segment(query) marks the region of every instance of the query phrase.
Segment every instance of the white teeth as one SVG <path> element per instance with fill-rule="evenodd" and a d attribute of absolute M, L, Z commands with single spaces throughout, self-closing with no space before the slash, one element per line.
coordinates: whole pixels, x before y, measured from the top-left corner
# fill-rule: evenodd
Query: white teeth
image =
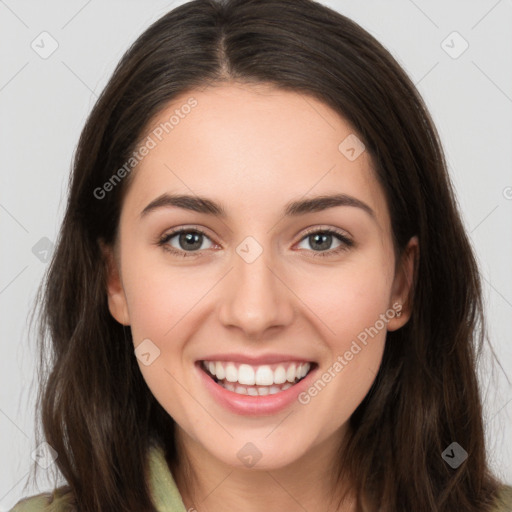
<path fill-rule="evenodd" d="M 220 362 L 217 362 L 215 366 L 215 371 L 213 372 L 209 372 L 217 376 L 218 379 L 221 380 L 225 379 L 226 375 L 225 370 L 223 366 Z"/>
<path fill-rule="evenodd" d="M 287 363 L 275 365 L 268 365 L 254 366 L 247 364 L 237 364 L 232 362 L 210 361 L 203 361 L 203 366 L 212 375 L 216 376 L 219 381 L 225 380 L 229 383 L 236 383 L 247 386 L 271 386 L 289 383 L 292 385 L 298 380 L 306 376 L 311 367 L 310 363 Z"/>
<path fill-rule="evenodd" d="M 253 368 L 249 365 L 245 364 L 241 364 L 238 369 L 238 382 L 241 384 L 252 386 L 255 384 L 255 372 Z"/>
<path fill-rule="evenodd" d="M 275 369 L 273 378 L 273 382 L 276 384 L 282 384 L 286 382 L 287 380 L 287 373 L 285 369 L 281 364 L 280 366 L 279 366 Z M 271 384 L 271 381 L 270 383 L 267 384 Z"/>
<path fill-rule="evenodd" d="M 255 379 L 256 384 L 266 386 L 272 385 L 274 382 L 274 375 L 269 365 L 259 366 L 256 372 Z"/>
<path fill-rule="evenodd" d="M 276 394 L 289 388 L 292 387 L 292 384 L 287 382 L 286 384 L 277 386 L 263 386 L 259 387 L 255 386 L 244 386 L 239 384 L 237 385 L 229 382 L 225 381 L 219 381 L 219 385 L 230 391 L 234 392 L 238 394 L 254 396 L 265 396 L 271 394 Z"/>
<path fill-rule="evenodd" d="M 235 392 L 239 394 L 248 394 L 248 391 L 246 387 L 240 385 L 235 387 Z"/>
<path fill-rule="evenodd" d="M 296 367 L 295 364 L 291 364 L 286 373 L 286 378 L 288 382 L 294 382 L 295 378 Z"/>
<path fill-rule="evenodd" d="M 228 382 L 237 382 L 238 380 L 238 372 L 234 364 L 230 363 L 225 368 L 226 377 L 225 377 Z"/>

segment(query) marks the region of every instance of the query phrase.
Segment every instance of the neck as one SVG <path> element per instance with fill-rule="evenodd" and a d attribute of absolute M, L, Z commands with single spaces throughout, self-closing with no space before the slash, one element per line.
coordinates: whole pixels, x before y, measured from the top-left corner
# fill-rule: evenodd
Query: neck
<path fill-rule="evenodd" d="M 269 512 L 322 510 L 328 512 L 355 512 L 355 500 L 348 486 L 341 482 L 335 480 L 340 433 L 338 431 L 295 461 L 284 467 L 273 469 L 240 468 L 227 465 L 214 457 L 177 426 L 176 434 L 179 463 L 171 468 L 173 474 L 187 511 L 214 512 L 223 512 L 227 509 L 240 510 L 247 512 Z"/>

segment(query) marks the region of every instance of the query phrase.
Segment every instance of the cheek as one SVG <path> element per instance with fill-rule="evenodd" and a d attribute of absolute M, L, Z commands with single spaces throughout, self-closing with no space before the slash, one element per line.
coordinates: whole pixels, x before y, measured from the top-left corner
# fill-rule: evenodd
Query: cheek
<path fill-rule="evenodd" d="M 375 262 L 367 265 L 359 262 L 350 265 L 340 266 L 338 271 L 329 270 L 324 276 L 315 277 L 315 286 L 301 287 L 301 296 L 317 317 L 329 328 L 326 332 L 333 343 L 343 345 L 346 341 L 355 337 L 366 328 L 374 325 L 381 315 L 390 308 L 391 282 L 390 266 Z"/>
<path fill-rule="evenodd" d="M 172 337 L 174 326 L 182 326 L 182 322 L 198 303 L 215 282 L 213 277 L 187 267 L 166 264 L 165 257 L 154 254 L 148 254 L 148 251 L 140 251 L 140 254 L 134 254 L 126 263 L 123 274 L 123 279 L 134 340 L 147 337 L 164 340 Z"/>
<path fill-rule="evenodd" d="M 324 421 L 326 431 L 333 432 L 350 417 L 369 391 L 381 364 L 387 332 L 386 311 L 392 319 L 389 301 L 391 283 L 389 271 L 383 265 L 371 267 L 355 265 L 342 271 L 316 288 L 305 301 L 321 321 L 315 321 L 325 334 L 324 339 L 327 350 L 321 362 L 321 369 L 316 380 L 302 397 L 301 403 L 311 408 L 310 421 Z"/>

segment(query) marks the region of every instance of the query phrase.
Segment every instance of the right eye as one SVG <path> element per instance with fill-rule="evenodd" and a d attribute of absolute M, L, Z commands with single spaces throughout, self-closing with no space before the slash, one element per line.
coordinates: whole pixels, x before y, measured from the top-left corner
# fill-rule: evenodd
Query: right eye
<path fill-rule="evenodd" d="M 162 247 L 165 250 L 173 254 L 184 257 L 195 256 L 197 254 L 187 254 L 190 253 L 196 253 L 200 251 L 205 238 L 210 239 L 204 232 L 197 228 L 191 229 L 184 229 L 182 228 L 165 234 L 158 242 L 158 245 Z M 168 243 L 175 239 L 176 239 L 175 243 L 178 246 Z"/>

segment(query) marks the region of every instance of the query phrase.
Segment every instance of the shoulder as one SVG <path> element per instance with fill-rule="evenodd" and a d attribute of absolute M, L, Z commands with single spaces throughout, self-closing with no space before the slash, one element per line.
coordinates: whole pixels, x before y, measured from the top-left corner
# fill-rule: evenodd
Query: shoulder
<path fill-rule="evenodd" d="M 70 512 L 75 510 L 73 497 L 68 486 L 64 486 L 56 489 L 52 492 L 43 493 L 27 497 L 19 501 L 10 512 Z"/>
<path fill-rule="evenodd" d="M 512 486 L 508 485 L 503 485 L 499 490 L 495 503 L 496 507 L 495 506 L 494 512 L 512 512 Z"/>

